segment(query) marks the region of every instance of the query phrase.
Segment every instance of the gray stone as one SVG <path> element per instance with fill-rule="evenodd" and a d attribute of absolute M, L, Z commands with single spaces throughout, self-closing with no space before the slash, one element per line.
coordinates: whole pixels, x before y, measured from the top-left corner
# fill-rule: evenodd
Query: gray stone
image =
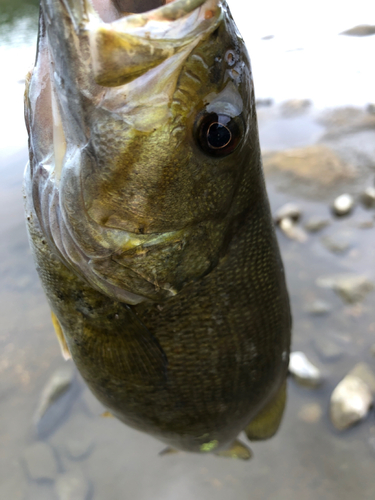
<path fill-rule="evenodd" d="M 73 380 L 75 371 L 73 363 L 68 363 L 63 366 L 54 372 L 42 391 L 40 401 L 34 417 L 35 423 L 37 424 L 47 411 L 51 405 L 69 389 Z"/>
<path fill-rule="evenodd" d="M 296 224 L 291 218 L 287 217 L 285 217 L 280 221 L 279 226 L 283 233 L 289 238 L 293 240 L 295 240 L 301 243 L 304 243 L 307 239 L 307 235 L 303 230 L 303 229 L 296 225 Z"/>
<path fill-rule="evenodd" d="M 375 358 L 375 344 L 373 344 L 370 349 L 372 356 L 374 356 Z"/>
<path fill-rule="evenodd" d="M 353 243 L 352 238 L 347 234 L 342 232 L 339 232 L 326 236 L 321 239 L 322 244 L 330 251 L 334 253 L 343 253 L 352 247 Z"/>
<path fill-rule="evenodd" d="M 319 356 L 322 361 L 330 361 L 330 362 L 339 360 L 343 356 L 345 352 L 343 348 L 335 343 L 334 341 L 328 338 L 320 337 L 314 339 L 313 343 L 315 350 Z"/>
<path fill-rule="evenodd" d="M 94 441 L 91 436 L 83 435 L 76 439 L 69 438 L 66 443 L 66 449 L 68 457 L 73 460 L 81 460 L 85 459 L 90 455 L 93 450 L 95 446 Z"/>
<path fill-rule="evenodd" d="M 256 99 L 256 106 L 259 107 L 271 107 L 273 104 L 273 99 L 269 98 L 266 98 L 262 99 Z"/>
<path fill-rule="evenodd" d="M 333 424 L 338 430 L 343 430 L 353 425 L 366 417 L 373 401 L 373 397 L 371 391 L 366 383 L 355 375 L 348 374 L 337 386 L 332 393 L 330 403 L 330 417 Z"/>
<path fill-rule="evenodd" d="M 283 219 L 288 218 L 295 222 L 296 222 L 300 219 L 301 215 L 301 211 L 299 207 L 299 206 L 294 203 L 287 203 L 279 208 L 276 212 L 274 217 L 275 221 L 275 222 L 279 224 Z"/>
<path fill-rule="evenodd" d="M 370 229 L 374 227 L 374 221 L 371 219 L 360 219 L 357 224 L 358 228 L 363 229 Z"/>
<path fill-rule="evenodd" d="M 335 199 L 332 206 L 332 210 L 335 215 L 339 216 L 343 216 L 347 215 L 351 213 L 354 207 L 354 199 L 351 195 L 346 193 L 339 196 Z"/>
<path fill-rule="evenodd" d="M 37 442 L 25 450 L 24 455 L 24 460 L 29 477 L 34 480 L 48 480 L 52 481 L 55 479 L 57 472 L 57 465 L 53 451 L 46 443 L 41 442 Z"/>
<path fill-rule="evenodd" d="M 375 103 L 369 103 L 366 108 L 367 112 L 371 114 L 375 114 Z"/>
<path fill-rule="evenodd" d="M 332 307 L 328 303 L 321 300 L 316 300 L 310 304 L 307 308 L 307 312 L 311 314 L 319 316 L 328 314 L 331 311 Z"/>
<path fill-rule="evenodd" d="M 347 30 L 340 33 L 340 35 L 353 36 L 359 37 L 370 36 L 375 34 L 375 26 L 373 25 L 369 25 L 363 24 L 365 25 L 358 25 L 352 28 Z"/>
<path fill-rule="evenodd" d="M 291 99 L 286 101 L 281 104 L 281 113 L 283 117 L 292 117 L 299 116 L 303 114 L 311 107 L 312 103 L 309 99 Z"/>
<path fill-rule="evenodd" d="M 361 201 L 365 207 L 370 208 L 374 208 L 375 206 L 375 187 L 369 186 L 364 190 L 364 191 L 361 196 Z"/>
<path fill-rule="evenodd" d="M 325 135 L 325 139 L 333 139 L 341 137 L 347 134 L 351 134 L 365 130 L 373 130 L 375 123 L 375 116 L 364 110 L 362 108 L 350 106 L 345 106 L 347 107 L 335 108 L 324 112 L 323 116 L 321 116 L 320 121 L 327 126 L 327 131 Z"/>
<path fill-rule="evenodd" d="M 317 280 L 317 285 L 326 288 L 332 288 L 346 303 L 354 303 L 362 301 L 368 293 L 372 291 L 375 285 L 364 275 L 346 274 L 344 275 L 335 275 L 319 277 Z"/>
<path fill-rule="evenodd" d="M 303 352 L 297 351 L 290 354 L 289 368 L 289 372 L 293 375 L 297 382 L 304 386 L 315 387 L 319 386 L 322 382 L 323 378 L 318 368 L 312 364 Z"/>
<path fill-rule="evenodd" d="M 90 492 L 90 488 L 88 483 L 81 471 L 75 471 L 59 475 L 56 481 L 55 487 L 59 500 L 87 500 Z"/>
<path fill-rule="evenodd" d="M 323 229 L 330 224 L 330 220 L 328 218 L 324 217 L 317 216 L 313 216 L 308 219 L 304 226 L 307 231 L 312 232 L 312 233 L 317 232 Z"/>
<path fill-rule="evenodd" d="M 297 193 L 304 197 L 308 196 L 317 199 L 321 199 L 331 195 L 332 190 L 336 193 L 340 184 L 349 182 L 358 175 L 357 170 L 353 163 L 350 163 L 331 148 L 321 144 L 275 152 L 263 153 L 263 164 L 266 175 L 272 175 L 281 176 L 284 180 L 282 187 L 284 191 L 292 193 L 294 197 Z"/>

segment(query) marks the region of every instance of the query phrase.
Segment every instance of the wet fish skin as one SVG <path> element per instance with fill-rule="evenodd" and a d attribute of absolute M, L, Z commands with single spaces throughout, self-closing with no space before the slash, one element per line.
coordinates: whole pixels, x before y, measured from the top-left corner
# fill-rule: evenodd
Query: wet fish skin
<path fill-rule="evenodd" d="M 224 1 L 207 1 L 201 9 L 211 12 L 185 32 L 176 53 L 172 42 L 158 41 L 172 52 L 145 74 L 125 75 L 101 64 L 96 74 L 94 69 L 97 45 L 92 49 L 93 36 L 86 24 L 84 10 L 68 12 L 60 0 L 43 0 L 37 61 L 26 90 L 26 117 L 30 141 L 30 163 L 25 174 L 26 211 L 30 240 L 45 293 L 64 337 L 63 342 L 93 393 L 123 422 L 154 435 L 174 448 L 214 453 L 229 447 L 244 428 L 252 439 L 269 437 L 277 430 L 285 402 L 284 389 L 288 363 L 291 321 L 284 275 L 263 181 L 251 70 L 246 50 Z M 212 110 L 231 110 L 241 136 L 237 148 L 225 157 L 207 154 L 198 140 L 199 116 L 206 116 Z M 125 78 L 124 86 L 103 87 L 94 80 L 106 73 L 108 81 Z M 55 63 L 51 74 L 47 56 Z"/>

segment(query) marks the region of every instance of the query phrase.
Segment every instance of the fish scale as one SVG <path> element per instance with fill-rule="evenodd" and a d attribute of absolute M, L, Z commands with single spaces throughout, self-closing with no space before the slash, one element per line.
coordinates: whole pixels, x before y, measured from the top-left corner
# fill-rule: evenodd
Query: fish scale
<path fill-rule="evenodd" d="M 30 160 L 24 179 L 25 207 L 30 242 L 64 358 L 71 357 L 93 394 L 121 421 L 160 439 L 174 449 L 250 459 L 251 452 L 235 438 L 244 429 L 251 440 L 269 438 L 278 430 L 284 409 L 291 322 L 287 289 L 263 179 L 250 60 L 224 0 L 175 0 L 165 5 L 147 3 L 156 7 L 150 11 L 139 3 L 138 13 L 128 13 L 126 0 L 112 4 L 104 22 L 88 0 L 42 0 L 38 57 L 25 91 L 25 113 L 30 139 Z M 53 79 L 46 67 L 54 66 Z"/>

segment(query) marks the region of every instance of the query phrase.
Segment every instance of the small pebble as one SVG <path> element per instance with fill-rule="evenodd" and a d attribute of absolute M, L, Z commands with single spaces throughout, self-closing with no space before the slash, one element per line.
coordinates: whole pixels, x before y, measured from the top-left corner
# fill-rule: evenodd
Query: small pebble
<path fill-rule="evenodd" d="M 359 220 L 357 224 L 357 227 L 361 229 L 370 229 L 374 227 L 374 221 L 371 219 L 361 219 L 363 220 Z"/>
<path fill-rule="evenodd" d="M 335 343 L 334 341 L 328 338 L 320 337 L 316 337 L 313 341 L 314 348 L 317 353 L 322 361 L 326 361 L 331 362 L 339 360 L 343 356 L 345 352 L 343 348 Z"/>
<path fill-rule="evenodd" d="M 276 211 L 274 219 L 275 219 L 275 222 L 279 224 L 283 219 L 288 218 L 292 220 L 293 222 L 297 222 L 300 219 L 301 215 L 301 211 L 297 204 L 291 203 L 287 203 L 281 207 Z"/>
<path fill-rule="evenodd" d="M 354 303 L 362 301 L 368 293 L 374 289 L 374 284 L 364 275 L 347 274 L 345 275 L 335 275 L 319 277 L 316 282 L 318 286 L 325 288 L 332 288 L 346 303 Z"/>
<path fill-rule="evenodd" d="M 281 105 L 281 112 L 282 116 L 286 118 L 295 117 L 301 115 L 307 111 L 312 105 L 312 101 L 308 99 L 289 99 L 291 100 L 284 101 Z"/>
<path fill-rule="evenodd" d="M 307 231 L 312 232 L 312 233 L 317 232 L 323 229 L 330 224 L 330 220 L 324 217 L 315 216 L 311 216 L 305 224 L 304 226 Z"/>
<path fill-rule="evenodd" d="M 361 201 L 364 206 L 368 208 L 374 208 L 375 206 L 375 187 L 369 186 L 364 190 L 364 191 L 361 196 Z"/>
<path fill-rule="evenodd" d="M 34 418 L 36 425 L 51 405 L 69 389 L 74 377 L 74 366 L 70 363 L 69 363 L 55 371 L 45 386 L 42 392 L 38 407 Z"/>
<path fill-rule="evenodd" d="M 351 248 L 353 244 L 351 237 L 344 233 L 333 233 L 335 234 L 325 236 L 321 240 L 322 243 L 330 252 L 339 254 L 345 252 Z"/>
<path fill-rule="evenodd" d="M 315 387 L 319 386 L 322 382 L 322 376 L 318 368 L 313 365 L 306 356 L 303 352 L 297 351 L 290 354 L 289 371 L 297 381 L 302 385 L 311 387 Z"/>
<path fill-rule="evenodd" d="M 328 303 L 321 300 L 316 300 L 310 304 L 307 309 L 307 311 L 311 314 L 319 316 L 328 314 L 331 311 L 332 307 Z"/>
<path fill-rule="evenodd" d="M 55 486 L 58 497 L 59 500 L 87 500 L 90 492 L 90 488 L 88 482 L 80 471 L 75 471 L 59 475 L 56 481 L 56 485 Z"/>
<path fill-rule="evenodd" d="M 298 417 L 303 421 L 307 423 L 317 423 L 321 418 L 323 413 L 322 409 L 319 404 L 315 403 L 308 403 L 303 406 L 298 413 Z"/>
<path fill-rule="evenodd" d="M 86 458 L 90 455 L 93 450 L 95 445 L 93 439 L 89 436 L 82 435 L 80 438 L 76 439 L 69 438 L 67 441 L 66 446 L 67 453 L 70 459 L 75 460 L 82 460 Z"/>
<path fill-rule="evenodd" d="M 271 107 L 273 104 L 273 99 L 269 98 L 266 98 L 262 99 L 256 99 L 256 106 L 259 107 Z"/>
<path fill-rule="evenodd" d="M 330 417 L 333 424 L 338 430 L 343 430 L 353 425 L 366 417 L 373 401 L 373 398 L 370 390 L 366 383 L 359 378 L 355 376 L 348 374 L 337 386 L 332 393 L 330 403 Z"/>
<path fill-rule="evenodd" d="M 307 236 L 305 232 L 299 227 L 296 225 L 294 221 L 290 218 L 286 217 L 281 220 L 279 224 L 280 228 L 287 237 L 293 240 L 295 240 L 301 243 L 303 243 L 307 240 Z"/>
<path fill-rule="evenodd" d="M 333 204 L 332 209 L 335 215 L 340 216 L 348 215 L 353 210 L 354 206 L 354 201 L 353 197 L 349 194 L 342 194 L 335 199 Z"/>
<path fill-rule="evenodd" d="M 24 457 L 27 471 L 30 478 L 34 480 L 48 480 L 52 481 L 55 479 L 57 472 L 57 466 L 54 454 L 50 446 L 42 442 L 37 442 L 25 450 Z"/>

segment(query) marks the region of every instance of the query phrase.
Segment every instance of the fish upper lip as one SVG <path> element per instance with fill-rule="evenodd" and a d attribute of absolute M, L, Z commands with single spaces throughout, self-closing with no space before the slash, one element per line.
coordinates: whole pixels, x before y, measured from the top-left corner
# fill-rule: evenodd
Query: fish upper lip
<path fill-rule="evenodd" d="M 107 24 L 119 24 L 123 23 L 134 26 L 144 26 L 149 20 L 160 21 L 173 21 L 185 16 L 204 4 L 208 0 L 174 0 L 174 1 L 151 10 L 144 12 L 131 14 L 123 17 L 110 23 L 104 23 Z M 99 17 L 94 8 L 90 0 L 83 0 L 84 4 L 84 8 L 87 14 Z"/>

